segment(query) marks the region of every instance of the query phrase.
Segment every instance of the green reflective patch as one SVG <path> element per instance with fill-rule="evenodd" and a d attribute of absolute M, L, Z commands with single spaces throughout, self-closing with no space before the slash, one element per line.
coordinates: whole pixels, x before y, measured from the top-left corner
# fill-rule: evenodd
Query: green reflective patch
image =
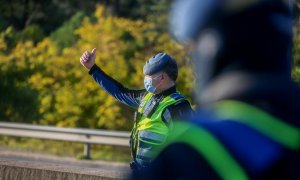
<path fill-rule="evenodd" d="M 216 104 L 216 110 L 217 116 L 235 121 L 237 121 L 247 125 L 255 129 L 268 137 L 281 144 L 288 148 L 296 150 L 300 148 L 300 129 L 296 128 L 289 124 L 284 122 L 277 118 L 272 116 L 269 114 L 255 107 L 239 101 L 225 100 L 227 101 L 221 101 Z"/>
<path fill-rule="evenodd" d="M 176 143 L 184 143 L 192 147 L 202 154 L 203 156 L 208 162 L 215 170 L 219 174 L 222 179 L 227 180 L 247 180 L 248 177 L 245 171 L 223 146 L 213 135 L 204 129 L 184 122 L 176 122 L 174 125 L 174 130 L 170 136 L 169 140 L 167 144 Z"/>

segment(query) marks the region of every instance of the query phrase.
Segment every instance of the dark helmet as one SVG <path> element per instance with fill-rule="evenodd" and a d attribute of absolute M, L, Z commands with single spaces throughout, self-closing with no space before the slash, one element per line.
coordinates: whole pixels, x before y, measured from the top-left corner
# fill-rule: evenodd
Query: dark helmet
<path fill-rule="evenodd" d="M 213 78 L 223 73 L 238 70 L 253 72 L 268 72 L 281 73 L 290 76 L 291 53 L 292 39 L 292 20 L 289 6 L 285 0 L 183 0 L 176 0 L 172 7 L 170 17 L 170 29 L 171 33 L 176 40 L 182 43 L 186 43 L 193 42 L 193 48 L 192 53 L 195 64 L 195 70 L 200 82 L 199 86 L 205 86 Z"/>
<path fill-rule="evenodd" d="M 169 55 L 165 53 L 158 53 L 150 58 L 145 64 L 143 70 L 144 74 L 147 75 L 151 75 L 162 71 L 168 74 L 169 77 L 174 81 L 176 81 L 178 74 L 178 69 L 176 61 Z"/>

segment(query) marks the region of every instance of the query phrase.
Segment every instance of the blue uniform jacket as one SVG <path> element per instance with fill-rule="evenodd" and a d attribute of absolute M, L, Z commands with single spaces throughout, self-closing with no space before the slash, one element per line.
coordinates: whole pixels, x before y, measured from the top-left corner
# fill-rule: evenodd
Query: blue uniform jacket
<path fill-rule="evenodd" d="M 143 98 L 147 93 L 148 92 L 144 89 L 138 90 L 129 89 L 125 87 L 117 81 L 112 78 L 109 76 L 104 72 L 96 65 L 95 65 L 90 69 L 89 73 L 93 78 L 102 88 L 119 101 L 131 107 L 136 110 L 137 110 Z M 172 119 L 183 119 L 183 117 L 189 116 L 194 113 L 187 99 L 183 101 L 180 101 L 177 103 L 167 108 L 163 114 L 163 119 L 166 123 L 170 123 Z M 154 96 L 153 98 L 155 98 L 160 99 L 161 96 L 167 96 L 171 94 L 176 92 L 176 87 L 174 86 L 169 89 L 168 89 L 161 93 Z"/>

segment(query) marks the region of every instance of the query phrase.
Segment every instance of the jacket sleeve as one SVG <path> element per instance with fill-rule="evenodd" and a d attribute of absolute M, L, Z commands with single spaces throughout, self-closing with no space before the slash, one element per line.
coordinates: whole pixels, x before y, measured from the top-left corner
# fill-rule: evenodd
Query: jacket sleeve
<path fill-rule="evenodd" d="M 146 90 L 145 89 L 139 90 L 135 90 L 129 89 L 125 87 L 120 83 L 115 80 L 109 76 L 103 71 L 95 64 L 90 70 L 89 73 L 98 84 L 106 91 L 111 95 L 121 102 L 135 109 L 138 109 L 140 103 L 146 92 Z"/>

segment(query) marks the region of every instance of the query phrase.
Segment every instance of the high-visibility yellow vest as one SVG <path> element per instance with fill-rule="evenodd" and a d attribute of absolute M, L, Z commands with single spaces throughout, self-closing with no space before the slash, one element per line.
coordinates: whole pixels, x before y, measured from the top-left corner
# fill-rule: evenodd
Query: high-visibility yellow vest
<path fill-rule="evenodd" d="M 162 119 L 162 114 L 167 107 L 185 99 L 185 97 L 178 93 L 174 93 L 168 96 L 161 100 L 151 116 L 149 118 L 142 114 L 150 101 L 153 95 L 152 93 L 148 93 L 143 99 L 139 107 L 138 112 L 141 115 L 137 119 L 132 130 L 131 135 L 131 144 L 132 154 L 134 161 L 138 163 L 139 165 L 144 166 L 151 162 L 157 150 L 161 145 L 165 143 L 166 139 L 169 134 L 169 128 Z"/>
<path fill-rule="evenodd" d="M 211 166 L 219 175 L 223 180 L 245 180 L 249 179 L 247 172 L 240 164 L 238 160 L 234 158 L 229 150 L 208 130 L 198 125 L 187 122 L 180 121 L 175 123 L 172 132 L 164 146 L 165 147 L 161 147 L 160 151 L 170 144 L 177 143 L 184 143 L 195 149 L 203 157 L 204 157 Z M 227 101 L 222 101 L 216 104 L 215 108 L 216 116 L 224 119 L 235 121 L 246 125 L 254 129 L 260 133 L 271 139 L 287 149 L 296 150 L 300 150 L 300 129 L 289 124 L 251 105 L 239 101 L 225 100 Z"/>

